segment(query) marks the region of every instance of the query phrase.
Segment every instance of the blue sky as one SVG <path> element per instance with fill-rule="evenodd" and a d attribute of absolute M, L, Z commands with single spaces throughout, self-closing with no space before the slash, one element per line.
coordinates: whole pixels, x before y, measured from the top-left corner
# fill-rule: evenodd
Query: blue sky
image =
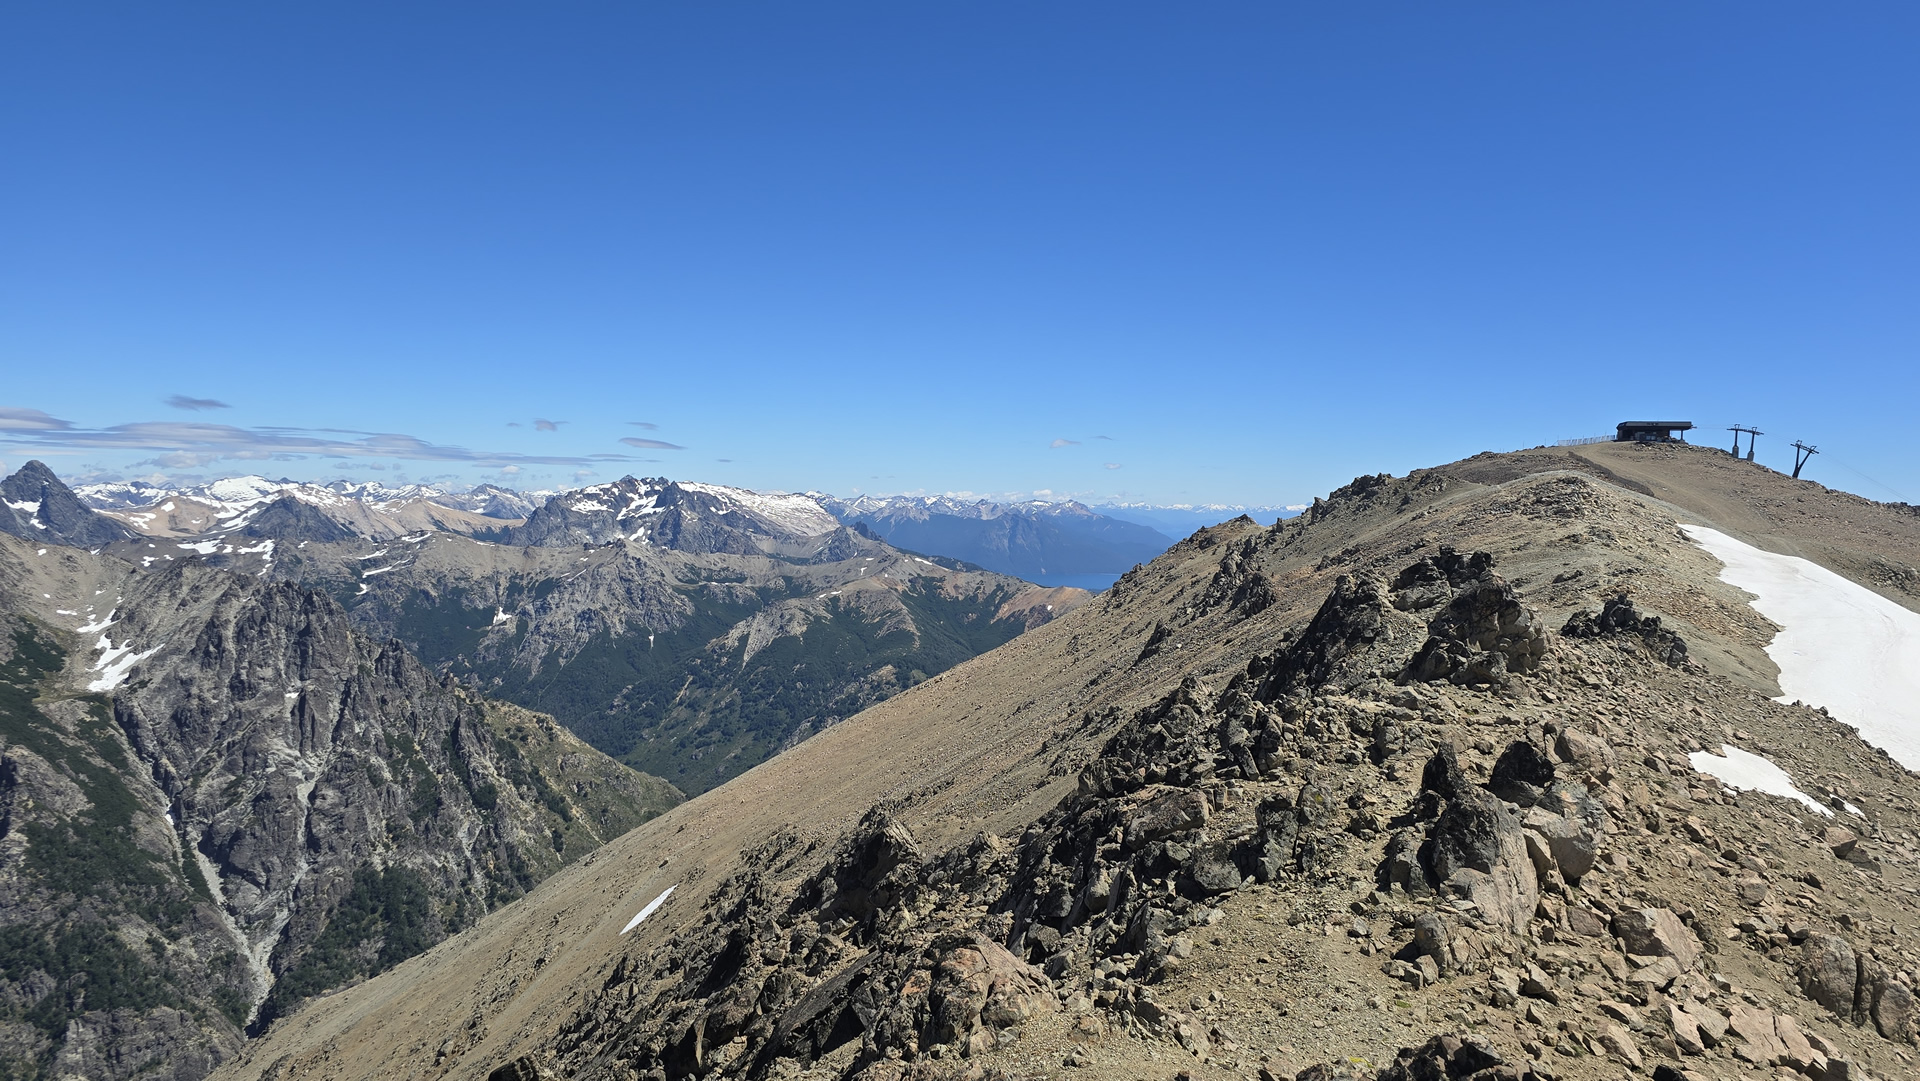
<path fill-rule="evenodd" d="M 1911 449 L 1920 312 L 1920 12 L 1911 4 L 880 4 L 10 5 L 0 23 L 0 462 L 42 457 L 64 474 L 430 478 L 537 486 L 644 473 L 791 490 L 1022 493 L 1261 504 L 1298 503 L 1355 476 L 1608 431 L 1618 419 L 1654 415 L 1761 426 L 1760 459 L 1789 467 L 1795 437 L 1822 446 L 1810 476 L 1878 498 L 1920 499 L 1920 460 Z"/>

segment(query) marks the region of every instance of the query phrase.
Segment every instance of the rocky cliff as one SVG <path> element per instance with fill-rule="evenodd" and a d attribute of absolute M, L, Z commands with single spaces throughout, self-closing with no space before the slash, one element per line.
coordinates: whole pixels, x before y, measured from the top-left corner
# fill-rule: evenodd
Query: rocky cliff
<path fill-rule="evenodd" d="M 95 547 L 132 538 L 135 534 L 131 529 L 87 507 L 45 464 L 33 459 L 13 474 L 0 480 L 0 530 L 35 543 Z"/>
<path fill-rule="evenodd" d="M 306 998 L 368 977 L 414 955 L 680 799 L 672 787 L 612 762 L 543 716 L 489 700 L 422 666 L 400 643 L 367 639 L 327 595 L 182 559 L 147 571 L 72 548 L 42 550 L 7 541 L 0 545 L 0 591 L 7 643 L 0 659 L 0 925 L 0 1056 L 12 1076 L 197 1077 Z"/>

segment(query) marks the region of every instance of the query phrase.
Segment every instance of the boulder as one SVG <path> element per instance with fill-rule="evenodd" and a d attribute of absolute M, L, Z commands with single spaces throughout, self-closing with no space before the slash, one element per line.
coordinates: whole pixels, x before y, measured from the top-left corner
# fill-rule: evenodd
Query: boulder
<path fill-rule="evenodd" d="M 1683 971 L 1692 969 L 1699 959 L 1700 945 L 1684 922 L 1673 912 L 1665 908 L 1646 908 L 1634 910 L 1624 910 L 1614 916 L 1612 927 L 1614 933 L 1622 942 L 1629 954 L 1647 957 L 1672 957 Z"/>
<path fill-rule="evenodd" d="M 1182 886 L 1188 893 L 1202 897 L 1223 894 L 1238 889 L 1242 884 L 1242 876 L 1232 857 L 1232 846 L 1224 841 L 1194 847 Z"/>
<path fill-rule="evenodd" d="M 1495 1076 L 1495 1071 L 1504 1065 L 1504 1061 L 1491 1045 L 1472 1035 L 1443 1034 L 1433 1037 L 1417 1048 L 1401 1048 L 1393 1062 L 1378 1073 L 1378 1081 L 1434 1081 L 1441 1078 L 1463 1079 Z"/>
<path fill-rule="evenodd" d="M 1803 1073 L 1816 1063 L 1816 1052 L 1791 1015 L 1785 1014 L 1775 1014 L 1775 1035 L 1784 1049 L 1781 1063 Z"/>
<path fill-rule="evenodd" d="M 1269 703 L 1295 690 L 1325 686 L 1358 684 L 1379 671 L 1398 671 L 1424 631 L 1421 620 L 1394 609 L 1382 582 L 1373 578 L 1341 575 L 1311 622 L 1294 643 L 1277 655 L 1254 697 Z"/>
<path fill-rule="evenodd" d="M 1555 780 L 1555 770 L 1552 762 L 1533 744 L 1523 741 L 1515 741 L 1506 748 L 1495 762 L 1487 788 L 1500 798 L 1524 806 L 1532 806 Z"/>
<path fill-rule="evenodd" d="M 1521 820 L 1522 826 L 1540 837 L 1546 843 L 1555 867 L 1567 882 L 1576 883 L 1592 870 L 1598 859 L 1598 840 L 1593 831 L 1583 823 L 1535 806 L 1528 809 Z"/>
<path fill-rule="evenodd" d="M 1667 1019 L 1673 1034 L 1676 1047 L 1685 1055 L 1700 1055 L 1705 1053 L 1706 1045 L 1702 1038 L 1698 1023 L 1691 1015 L 1677 1005 L 1669 1002 L 1666 1007 Z"/>
<path fill-rule="evenodd" d="M 1564 763 L 1591 774 L 1602 772 L 1612 767 L 1614 759 L 1611 747 L 1600 737 L 1572 729 L 1564 729 L 1558 735 L 1555 742 L 1555 753 Z"/>
<path fill-rule="evenodd" d="M 994 941 L 975 934 L 969 941 L 947 943 L 933 974 L 930 1001 L 935 1022 L 934 1041 L 958 1043 L 964 1048 L 974 1047 L 976 1035 L 987 1034 L 986 1047 L 993 1046 L 990 1032 L 1023 1023 L 1034 1016 L 1055 1011 L 1059 1003 L 1045 974 L 1024 963 Z"/>
<path fill-rule="evenodd" d="M 1565 911 L 1565 927 L 1573 934 L 1584 937 L 1597 937 L 1608 932 L 1608 924 L 1601 916 L 1585 908 L 1570 905 Z"/>
<path fill-rule="evenodd" d="M 1644 1069 L 1644 1058 L 1627 1029 L 1617 1024 L 1608 1024 L 1601 1031 L 1598 1041 L 1609 1057 L 1633 1070 L 1638 1071 Z"/>
<path fill-rule="evenodd" d="M 1914 1043 L 1916 1029 L 1915 995 L 1905 984 L 1884 976 L 1874 985 L 1870 1013 L 1876 1028 L 1887 1039 L 1902 1043 Z"/>
<path fill-rule="evenodd" d="M 1469 788 L 1449 803 L 1434 824 L 1423 854 L 1432 880 L 1473 901 L 1497 927 L 1523 934 L 1539 900 L 1538 883 L 1520 824 L 1501 802 L 1480 788 Z"/>
<path fill-rule="evenodd" d="M 1436 914 L 1429 912 L 1417 916 L 1413 923 L 1413 945 L 1419 955 L 1434 958 L 1437 966 L 1443 971 L 1452 968 L 1452 961 L 1450 937 L 1444 921 Z"/>
<path fill-rule="evenodd" d="M 1778 1038 L 1775 1018 L 1771 1011 L 1736 1003 L 1728 1011 L 1729 1029 L 1742 1041 L 1734 1047 L 1734 1056 L 1759 1066 L 1768 1066 L 1785 1061 L 1786 1049 Z"/>
<path fill-rule="evenodd" d="M 1696 1023 L 1703 1042 L 1708 1048 L 1716 1047 L 1725 1040 L 1730 1028 L 1728 1017 L 1701 1003 L 1691 1003 L 1686 1008 L 1687 1015 Z"/>
<path fill-rule="evenodd" d="M 1803 942 L 1799 974 L 1800 986 L 1809 998 L 1845 1019 L 1850 1019 L 1854 1012 L 1858 972 L 1856 955 L 1848 941 L 1837 934 L 1813 934 Z"/>
<path fill-rule="evenodd" d="M 1564 636 L 1578 638 L 1595 638 L 1614 635 L 1626 635 L 1640 638 L 1644 645 L 1661 661 L 1675 667 L 1683 666 L 1687 658 L 1686 642 L 1675 632 L 1662 628 L 1660 616 L 1643 616 L 1637 612 L 1631 599 L 1624 593 L 1606 601 L 1599 616 L 1585 610 L 1574 613 L 1560 631 Z"/>
<path fill-rule="evenodd" d="M 1208 820 L 1209 810 L 1207 799 L 1202 792 L 1192 789 L 1170 789 L 1153 796 L 1135 808 L 1126 820 L 1125 837 L 1127 845 L 1132 848 L 1204 826 Z"/>
<path fill-rule="evenodd" d="M 1843 827 L 1831 826 L 1824 830 L 1822 840 L 1836 858 L 1846 860 L 1854 851 L 1859 840 L 1852 831 Z"/>
<path fill-rule="evenodd" d="M 1452 799 L 1471 785 L 1458 764 L 1456 752 L 1452 744 L 1442 741 L 1423 769 L 1421 781 L 1421 790 L 1434 792 L 1447 799 Z"/>
<path fill-rule="evenodd" d="M 1524 605 L 1508 583 L 1489 570 L 1455 593 L 1450 602 L 1428 623 L 1428 639 L 1408 663 L 1403 675 L 1409 681 L 1430 682 L 1444 679 L 1457 684 L 1491 683 L 1505 684 L 1511 674 L 1534 672 L 1547 649 L 1547 638 L 1534 611 Z"/>

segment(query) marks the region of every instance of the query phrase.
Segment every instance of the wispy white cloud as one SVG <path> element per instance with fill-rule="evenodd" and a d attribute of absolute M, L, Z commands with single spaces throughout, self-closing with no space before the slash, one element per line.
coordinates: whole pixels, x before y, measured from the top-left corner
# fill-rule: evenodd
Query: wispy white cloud
<path fill-rule="evenodd" d="M 37 409 L 10 407 L 0 407 L 0 431 L 19 432 L 69 431 L 73 426 L 68 422 L 51 416 Z"/>
<path fill-rule="evenodd" d="M 164 400 L 164 404 L 176 409 L 191 411 L 201 411 L 211 409 L 223 409 L 232 408 L 229 404 L 219 400 L 208 398 L 198 398 L 176 394 Z"/>
<path fill-rule="evenodd" d="M 523 465 L 585 465 L 602 461 L 631 461 L 633 457 L 621 454 L 533 455 L 433 443 L 411 435 L 324 428 L 263 427 L 249 428 L 204 422 L 139 422 L 87 429 L 35 409 L 0 406 L 0 438 L 14 446 L 45 453 L 82 450 L 101 451 L 154 451 L 167 459 L 196 466 L 223 459 L 255 460 L 304 458 L 393 459 L 452 462 L 486 466 Z"/>
<path fill-rule="evenodd" d="M 627 422 L 629 426 L 633 426 L 652 431 L 659 429 L 659 425 L 655 423 L 642 421 Z"/>
<path fill-rule="evenodd" d="M 533 423 L 536 430 L 541 431 L 557 431 L 559 427 L 568 422 L 564 421 L 555 421 L 542 418 L 536 418 Z"/>
<path fill-rule="evenodd" d="M 1111 470 L 1116 470 L 1122 468 L 1121 463 L 1105 463 L 1104 468 Z"/>
<path fill-rule="evenodd" d="M 1050 444 L 1050 448 L 1055 449 L 1070 446 L 1075 446 L 1080 445 L 1080 441 L 1063 438 L 1056 438 Z"/>
<path fill-rule="evenodd" d="M 622 437 L 619 442 L 628 446 L 640 449 L 680 450 L 687 449 L 680 445 L 658 440 L 635 437 Z"/>

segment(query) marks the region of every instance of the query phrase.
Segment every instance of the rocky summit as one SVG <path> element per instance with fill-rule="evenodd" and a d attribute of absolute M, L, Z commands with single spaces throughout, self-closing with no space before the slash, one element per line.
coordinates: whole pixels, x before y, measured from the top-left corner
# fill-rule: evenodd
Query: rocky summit
<path fill-rule="evenodd" d="M 618 838 L 409 964 L 304 1006 L 219 1069 L 220 1078 L 1059 1078 L 1890 1078 L 1913 1076 L 1920 782 L 1823 710 L 1777 700 L 1770 625 L 1677 525 L 1704 523 L 1843 572 L 1892 567 L 1872 585 L 1899 603 L 1920 542 L 1911 513 L 1792 480 L 1710 450 L 1607 445 L 1479 457 L 1403 477 L 1364 477 L 1272 528 L 1241 519 L 1195 535 L 1081 608 L 874 706 Z"/>

